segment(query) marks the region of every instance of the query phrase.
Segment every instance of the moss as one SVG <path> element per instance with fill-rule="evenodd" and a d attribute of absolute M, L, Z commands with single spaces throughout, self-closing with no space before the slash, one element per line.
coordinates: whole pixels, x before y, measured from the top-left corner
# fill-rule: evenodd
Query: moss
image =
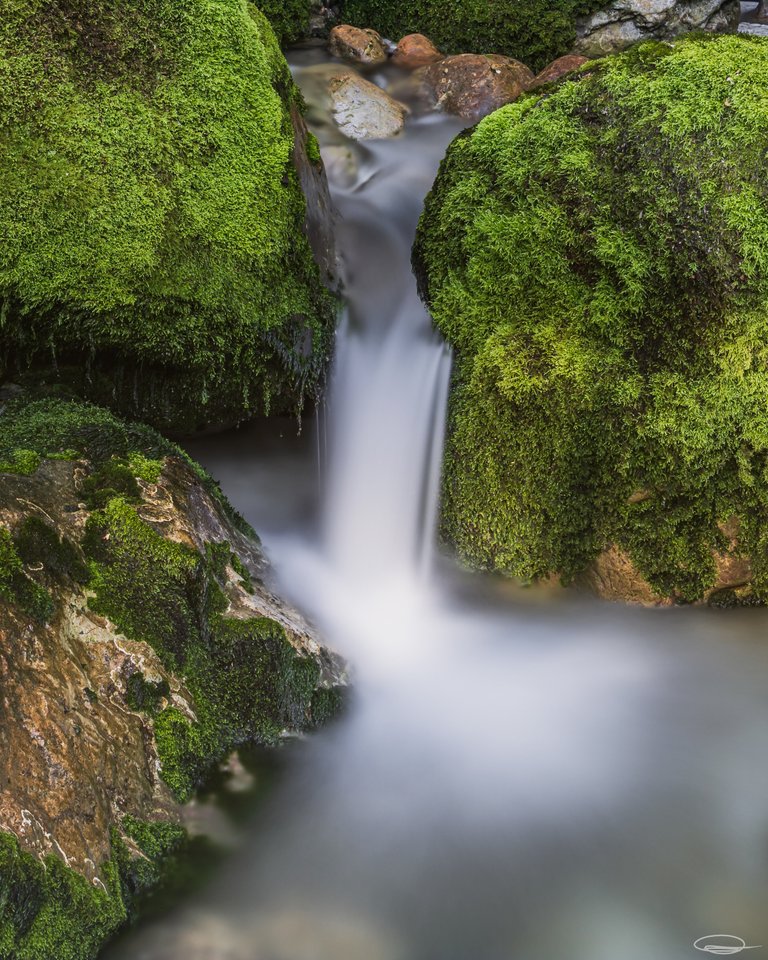
<path fill-rule="evenodd" d="M 112 459 L 127 468 L 133 476 L 152 483 L 158 481 L 164 458 L 172 456 L 184 461 L 238 530 L 251 537 L 257 537 L 251 527 L 232 507 L 214 479 L 178 446 L 164 438 L 149 426 L 122 420 L 106 409 L 69 398 L 51 397 L 40 398 L 24 397 L 7 403 L 0 411 L 0 463 L 16 461 L 20 452 L 34 454 L 36 470 L 42 459 L 87 459 L 96 475 L 108 479 L 109 468 L 99 473 Z M 100 483 L 86 481 L 86 490 L 98 491 Z M 134 496 L 139 486 L 131 484 L 130 496 Z M 123 473 L 123 482 L 132 483 Z"/>
<path fill-rule="evenodd" d="M 22 562 L 28 566 L 42 567 L 42 573 L 49 581 L 58 582 L 69 580 L 82 584 L 88 580 L 88 570 L 78 550 L 68 538 L 59 535 L 53 527 L 36 515 L 31 515 L 24 518 L 14 536 L 15 545 Z"/>
<path fill-rule="evenodd" d="M 768 140 L 768 48 L 745 37 L 694 37 L 671 44 L 650 43 L 592 65 L 587 73 L 544 97 L 528 97 L 497 112 L 452 145 L 427 203 L 415 247 L 414 264 L 434 319 L 456 351 L 443 496 L 443 532 L 469 563 L 533 580 L 556 572 L 568 581 L 610 543 L 620 545 L 658 592 L 685 600 L 699 599 L 715 580 L 713 552 L 726 547 L 722 526 L 734 516 L 741 518 L 740 549 L 751 555 L 757 595 L 768 590 L 768 411 L 763 400 L 768 392 L 768 187 L 760 171 Z"/>
<path fill-rule="evenodd" d="M 48 591 L 34 581 L 25 573 L 22 561 L 10 532 L 6 527 L 0 526 L 0 598 L 17 606 L 35 621 L 43 623 L 50 619 L 55 609 L 53 600 Z"/>
<path fill-rule="evenodd" d="M 101 882 L 93 884 L 52 854 L 40 859 L 21 849 L 17 837 L 0 832 L 0 957 L 6 960 L 95 960 L 103 945 L 130 919 L 134 919 L 142 909 L 145 895 L 163 885 L 175 884 L 190 855 L 190 842 L 183 827 L 170 822 L 145 822 L 129 816 L 123 819 L 120 829 L 112 831 L 112 856 L 99 868 Z M 139 854 L 131 853 L 125 838 L 132 841 Z"/>
<path fill-rule="evenodd" d="M 417 32 L 427 34 L 445 53 L 499 53 L 519 59 L 536 71 L 556 58 L 571 51 L 576 38 L 575 23 L 577 17 L 590 13 L 606 5 L 608 0 L 474 0 L 457 0 L 449 5 L 440 0 L 344 0 L 342 12 L 343 21 L 361 27 L 371 27 L 395 41 L 407 34 Z"/>
<path fill-rule="evenodd" d="M 214 422 L 233 422 L 260 412 L 294 412 L 320 391 L 330 350 L 335 313 L 303 232 L 306 205 L 292 161 L 294 138 L 289 109 L 298 97 L 271 28 L 261 13 L 241 0 L 143 0 L 127 5 L 115 0 L 69 0 L 65 3 L 13 0 L 0 21 L 0 231 L 0 375 L 66 382 L 81 395 L 173 432 L 186 432 Z"/>
<path fill-rule="evenodd" d="M 164 679 L 156 681 L 149 680 L 138 670 L 130 676 L 126 683 L 126 702 L 131 709 L 145 712 L 154 716 L 158 711 L 163 701 L 170 696 L 170 687 L 168 681 Z"/>
<path fill-rule="evenodd" d="M 194 699 L 194 722 L 173 705 L 165 708 L 154 719 L 154 730 L 164 778 L 180 800 L 188 799 L 214 763 L 226 756 L 238 744 L 249 742 L 274 742 L 284 727 L 302 728 L 312 726 L 311 703 L 321 670 L 315 660 L 299 656 L 280 625 L 267 618 L 238 619 L 222 616 L 229 605 L 221 588 L 232 555 L 229 543 L 207 544 L 204 555 L 185 545 L 166 540 L 141 518 L 125 499 L 115 498 L 88 519 L 83 543 L 91 568 L 92 609 L 110 618 L 125 635 L 151 644 L 168 670 L 181 674 Z M 147 687 L 136 682 L 132 694 L 144 696 Z"/>
<path fill-rule="evenodd" d="M 26 475 L 34 474 L 37 470 L 41 461 L 39 454 L 32 450 L 22 448 L 18 448 L 13 451 L 11 456 L 7 459 L 0 460 L 0 473 L 12 473 Z"/>
<path fill-rule="evenodd" d="M 310 132 L 307 136 L 306 143 L 306 152 L 308 160 L 314 165 L 318 165 L 322 163 L 322 159 L 319 142 L 316 136 Z"/>
<path fill-rule="evenodd" d="M 311 0 L 260 0 L 258 7 L 270 22 L 281 45 L 291 44 L 308 36 L 311 7 Z"/>

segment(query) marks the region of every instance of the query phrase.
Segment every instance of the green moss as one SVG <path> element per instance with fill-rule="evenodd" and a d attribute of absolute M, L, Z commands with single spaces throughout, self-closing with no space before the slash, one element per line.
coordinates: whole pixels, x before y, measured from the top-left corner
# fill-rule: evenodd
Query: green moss
<path fill-rule="evenodd" d="M 45 623 L 51 618 L 55 609 L 53 600 L 48 591 L 31 579 L 24 571 L 22 561 L 10 532 L 6 527 L 0 526 L 0 598 L 17 606 L 35 621 Z"/>
<path fill-rule="evenodd" d="M 310 132 L 307 136 L 306 145 L 306 153 L 311 164 L 318 165 L 322 163 L 322 159 L 319 142 L 316 136 Z"/>
<path fill-rule="evenodd" d="M 424 295 L 439 327 L 456 350 L 443 498 L 443 532 L 469 563 L 530 579 L 558 572 L 567 580 L 579 573 L 609 542 L 620 545 L 659 592 L 686 600 L 698 599 L 714 582 L 713 552 L 725 546 L 722 524 L 735 516 L 741 520 L 740 545 L 752 558 L 757 595 L 768 590 L 768 412 L 764 399 L 768 392 L 768 187 L 759 170 L 768 145 L 768 48 L 760 41 L 742 37 L 696 37 L 670 44 L 651 43 L 593 65 L 587 74 L 544 97 L 528 97 L 493 114 L 451 146 L 421 220 L 414 261 Z"/>
<path fill-rule="evenodd" d="M 112 830 L 112 857 L 100 866 L 100 883 L 92 883 L 51 854 L 40 859 L 22 850 L 16 836 L 0 832 L 0 958 L 8 960 L 95 960 L 103 945 L 130 919 L 134 919 L 143 907 L 143 898 L 160 885 L 175 884 L 190 855 L 190 842 L 184 829 L 177 824 L 166 822 L 145 822 L 129 816 L 123 819 L 120 830 Z M 125 838 L 131 839 L 140 852 L 138 856 L 129 850 Z"/>
<path fill-rule="evenodd" d="M 260 12 L 241 0 L 145 0 L 127 5 L 115 0 L 72 0 L 54 4 L 36 0 L 12 0 L 0 21 L 0 231 L 0 375 L 65 381 L 84 396 L 174 432 L 188 431 L 213 422 L 236 421 L 260 412 L 295 411 L 320 390 L 329 354 L 334 320 L 333 302 L 323 287 L 304 232 L 305 203 L 292 162 L 294 143 L 289 107 L 298 97 L 271 28 Z"/>
<path fill-rule="evenodd" d="M 41 462 L 40 456 L 35 451 L 21 448 L 13 450 L 11 456 L 7 459 L 0 460 L 0 473 L 13 473 L 17 474 L 30 475 L 36 472 Z"/>
<path fill-rule="evenodd" d="M 606 5 L 607 0 L 487 0 L 458 0 L 448 5 L 443 0 L 344 0 L 342 14 L 343 21 L 362 27 L 372 27 L 395 42 L 408 33 L 426 33 L 445 53 L 496 53 L 511 56 L 522 61 L 536 71 L 556 58 L 571 51 L 576 38 L 575 20 Z"/>
<path fill-rule="evenodd" d="M 179 447 L 145 425 L 124 421 L 106 409 L 87 403 L 56 397 L 39 399 L 25 397 L 7 403 L 0 412 L 0 463 L 16 461 L 20 453 L 35 455 L 35 470 L 42 459 L 88 459 L 96 474 L 108 480 L 109 466 L 100 474 L 101 469 L 112 460 L 126 467 L 132 478 L 122 474 L 124 482 L 130 485 L 129 496 L 135 496 L 138 490 L 134 477 L 153 483 L 158 480 L 164 458 L 170 456 L 183 460 L 237 528 L 248 536 L 256 536 L 249 524 L 235 511 L 211 476 Z M 86 480 L 86 490 L 98 491 L 100 483 Z"/>
<path fill-rule="evenodd" d="M 270 22 L 281 45 L 285 45 L 302 39 L 309 34 L 309 21 L 311 9 L 311 0 L 261 0 L 257 5 Z"/>
<path fill-rule="evenodd" d="M 145 712 L 151 715 L 156 715 L 163 700 L 170 696 L 170 687 L 168 681 L 164 679 L 157 681 L 149 680 L 138 670 L 130 676 L 126 683 L 126 702 L 131 709 Z"/>
<path fill-rule="evenodd" d="M 55 582 L 70 579 L 77 583 L 85 583 L 88 578 L 88 570 L 74 544 L 67 538 L 58 534 L 54 528 L 36 515 L 30 515 L 24 519 L 14 535 L 15 545 L 22 562 L 28 566 L 42 567 L 42 573 L 49 580 Z"/>
<path fill-rule="evenodd" d="M 314 660 L 299 656 L 280 625 L 266 618 L 237 619 L 223 616 L 228 604 L 221 587 L 232 555 L 229 543 L 207 544 L 205 554 L 166 539 L 138 516 L 135 510 L 125 499 L 115 498 L 88 519 L 83 546 L 91 562 L 92 609 L 109 617 L 126 636 L 151 643 L 167 669 L 182 675 L 194 699 L 195 719 L 191 720 L 177 708 L 169 705 L 154 718 L 154 730 L 164 778 L 180 800 L 188 799 L 214 763 L 226 756 L 236 745 L 248 742 L 274 742 L 284 727 L 300 728 L 312 726 L 311 705 L 321 670 Z M 146 698 L 146 683 L 137 683 L 129 695 Z M 159 707 L 159 696 L 151 709 Z"/>

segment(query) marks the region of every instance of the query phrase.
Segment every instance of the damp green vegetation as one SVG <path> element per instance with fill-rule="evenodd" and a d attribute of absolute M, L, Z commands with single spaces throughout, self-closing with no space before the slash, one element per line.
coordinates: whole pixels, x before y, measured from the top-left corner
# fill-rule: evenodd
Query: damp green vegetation
<path fill-rule="evenodd" d="M 44 398 L 22 397 L 8 402 L 0 411 L 0 473 L 34 473 L 45 459 L 89 460 L 91 472 L 84 482 L 83 494 L 92 505 L 103 506 L 111 495 L 121 494 L 135 500 L 139 494 L 138 478 L 152 484 L 159 480 L 165 458 L 171 456 L 182 460 L 194 473 L 206 491 L 213 497 L 236 528 L 248 536 L 256 537 L 251 527 L 233 508 L 214 479 L 178 446 L 164 438 L 151 427 L 123 420 L 110 411 L 90 403 L 54 396 Z"/>
<path fill-rule="evenodd" d="M 303 230 L 306 205 L 293 164 L 294 136 L 290 109 L 300 109 L 300 99 L 270 25 L 261 12 L 243 0 L 59 0 L 7 0 L 0 25 L 0 376 L 27 383 L 66 383 L 80 395 L 176 434 L 214 423 L 235 422 L 261 412 L 296 412 L 321 389 L 331 345 L 336 306 L 324 287 Z M 267 4 L 288 31 L 302 4 Z M 34 459 L 23 449 L 11 463 L 24 473 L 34 469 Z"/>
<path fill-rule="evenodd" d="M 409 33 L 424 33 L 446 53 L 494 53 L 507 55 L 520 60 L 536 71 L 558 57 L 571 51 L 576 38 L 575 23 L 577 17 L 586 15 L 606 5 L 608 0 L 482 0 L 458 0 L 448 5 L 442 0 L 345 0 L 342 12 L 343 20 L 360 27 L 372 27 L 395 42 Z"/>
<path fill-rule="evenodd" d="M 106 940 L 141 910 L 143 895 L 160 884 L 175 883 L 177 874 L 183 873 L 189 841 L 183 828 L 174 823 L 158 822 L 147 823 L 127 816 L 112 834 L 112 857 L 99 868 L 99 883 L 94 883 L 70 868 L 58 857 L 50 854 L 41 859 L 21 849 L 16 836 L 0 832 L 0 959 L 11 960 L 93 960 Z"/>
<path fill-rule="evenodd" d="M 6 527 L 0 526 L 0 600 L 17 606 L 35 621 L 44 623 L 50 619 L 54 612 L 55 607 L 53 599 L 48 591 L 25 574 L 23 563 L 11 533 Z"/>
<path fill-rule="evenodd" d="M 270 22 L 275 33 L 282 46 L 301 40 L 308 35 L 311 7 L 311 0 L 259 0 L 258 6 Z"/>
<path fill-rule="evenodd" d="M 224 616 L 229 604 L 223 589 L 232 554 L 229 543 L 208 544 L 205 553 L 166 539 L 138 515 L 127 499 L 116 497 L 88 519 L 83 545 L 91 566 L 92 609 L 110 618 L 127 637 L 151 643 L 168 671 L 182 677 L 194 700 L 194 717 L 173 705 L 156 712 L 165 693 L 149 696 L 146 680 L 136 681 L 128 690 L 142 708 L 155 712 L 154 730 L 164 778 L 179 800 L 187 800 L 213 766 L 239 744 L 251 742 L 274 743 L 284 728 L 308 729 L 317 723 L 313 710 L 316 705 L 321 720 L 327 717 L 326 703 L 313 697 L 321 675 L 316 660 L 298 655 L 279 623 L 264 617 L 242 619 Z"/>
<path fill-rule="evenodd" d="M 544 97 L 529 96 L 492 114 L 451 146 L 421 220 L 413 259 L 423 294 L 439 327 L 456 350 L 443 495 L 443 532 L 467 562 L 531 580 L 558 573 L 569 582 L 611 542 L 624 549 L 657 592 L 686 602 L 700 598 L 716 579 L 713 555 L 727 545 L 724 523 L 738 519 L 738 548 L 752 559 L 753 596 L 768 595 L 768 365 L 768 184 L 762 172 L 768 143 L 768 47 L 760 39 L 730 36 L 645 44 L 601 62 Z"/>

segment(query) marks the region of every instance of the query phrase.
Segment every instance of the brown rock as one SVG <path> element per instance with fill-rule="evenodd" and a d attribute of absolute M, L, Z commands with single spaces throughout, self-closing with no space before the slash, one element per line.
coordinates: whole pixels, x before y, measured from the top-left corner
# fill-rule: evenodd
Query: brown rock
<path fill-rule="evenodd" d="M 332 30 L 330 34 L 329 48 L 332 55 L 343 59 L 359 63 L 372 64 L 387 62 L 388 56 L 383 44 L 381 36 L 375 31 L 368 29 L 361 29 L 348 25 L 339 25 Z"/>
<path fill-rule="evenodd" d="M 429 65 L 443 59 L 443 55 L 427 36 L 418 33 L 407 35 L 400 40 L 392 57 L 392 62 L 396 65 L 406 69 L 415 69 Z"/>
<path fill-rule="evenodd" d="M 578 68 L 589 61 L 588 58 L 578 55 L 571 54 L 560 57 L 551 63 L 539 73 L 529 85 L 528 89 L 533 90 L 550 83 L 555 82 Z"/>
<path fill-rule="evenodd" d="M 448 57 L 443 60 L 423 69 L 422 77 L 433 94 L 436 106 L 472 122 L 477 122 L 500 107 L 517 99 L 534 79 L 533 73 L 523 64 L 513 59 L 497 55 L 462 54 Z"/>

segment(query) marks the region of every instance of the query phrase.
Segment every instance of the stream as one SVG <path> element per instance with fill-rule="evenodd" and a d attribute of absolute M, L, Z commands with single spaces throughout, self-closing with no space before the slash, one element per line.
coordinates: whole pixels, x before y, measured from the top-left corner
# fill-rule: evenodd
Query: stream
<path fill-rule="evenodd" d="M 318 108 L 309 112 L 331 170 L 348 307 L 340 328 L 331 393 L 316 422 L 256 424 L 188 444 L 263 538 L 281 590 L 317 624 L 327 643 L 347 657 L 354 672 L 354 700 L 343 718 L 318 734 L 286 747 L 283 768 L 257 816 L 247 819 L 226 862 L 203 889 L 159 919 L 143 924 L 104 954 L 112 960 L 680 960 L 697 955 L 698 938 L 727 933 L 726 945 L 768 946 L 768 660 L 765 611 L 637 610 L 461 571 L 433 550 L 451 359 L 419 301 L 410 267 L 410 249 L 421 206 L 449 142 L 462 128 L 453 118 L 414 111 L 401 137 L 350 147 L 357 166 L 333 174 L 344 146 Z M 293 52 L 291 66 L 311 105 L 324 52 Z M 397 78 L 380 69 L 371 79 L 385 86 Z"/>

